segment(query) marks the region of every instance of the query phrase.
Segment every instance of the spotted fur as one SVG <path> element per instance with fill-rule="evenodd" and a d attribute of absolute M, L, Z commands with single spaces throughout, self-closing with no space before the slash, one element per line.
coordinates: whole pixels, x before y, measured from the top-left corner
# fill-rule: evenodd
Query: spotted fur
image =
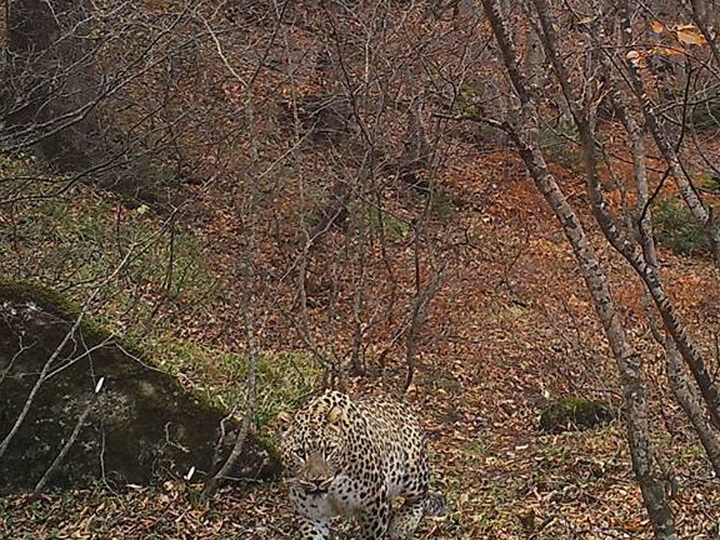
<path fill-rule="evenodd" d="M 288 475 L 289 499 L 299 519 L 300 539 L 305 540 L 326 540 L 330 538 L 330 519 L 337 515 L 353 517 L 360 523 L 361 540 L 409 540 L 424 515 L 440 515 L 445 512 L 445 502 L 441 495 L 429 492 L 429 463 L 425 437 L 415 415 L 406 405 L 383 397 L 366 397 L 355 400 L 337 391 L 326 391 L 297 411 L 281 434 L 282 457 Z M 403 505 L 393 511 L 392 502 L 397 497 L 403 497 Z"/>

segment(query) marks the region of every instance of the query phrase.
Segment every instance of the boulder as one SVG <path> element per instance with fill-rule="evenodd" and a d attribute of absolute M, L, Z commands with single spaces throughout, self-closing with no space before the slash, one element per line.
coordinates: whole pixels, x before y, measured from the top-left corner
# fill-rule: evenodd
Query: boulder
<path fill-rule="evenodd" d="M 53 462 L 75 429 L 81 416 L 88 410 L 85 421 L 74 443 L 46 486 L 56 488 L 82 488 L 101 480 L 118 487 L 128 483 L 146 484 L 184 475 L 194 466 L 197 479 L 212 472 L 220 424 L 225 413 L 209 406 L 181 387 L 174 377 L 152 366 L 150 361 L 130 352 L 90 325 L 84 324 L 79 327 L 53 360 L 19 430 L 0 459 L 0 494 L 31 490 Z M 77 312 L 52 293 L 30 286 L 0 282 L 0 445 L 16 423 L 44 367 L 73 326 Z M 244 443 L 244 453 L 231 476 L 255 480 L 275 477 L 280 468 L 276 453 L 251 433 Z M 217 455 L 224 459 L 234 442 L 239 425 L 226 421 L 226 435 Z M 94 389 L 102 377 L 105 382 L 97 395 Z"/>

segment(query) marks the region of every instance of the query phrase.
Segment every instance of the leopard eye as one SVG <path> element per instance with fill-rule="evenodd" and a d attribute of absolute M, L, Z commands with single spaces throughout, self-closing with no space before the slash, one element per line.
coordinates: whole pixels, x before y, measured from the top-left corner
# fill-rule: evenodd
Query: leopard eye
<path fill-rule="evenodd" d="M 306 459 L 306 454 L 303 449 L 298 449 L 300 450 L 294 451 L 292 453 L 293 457 L 299 461 L 303 463 Z"/>

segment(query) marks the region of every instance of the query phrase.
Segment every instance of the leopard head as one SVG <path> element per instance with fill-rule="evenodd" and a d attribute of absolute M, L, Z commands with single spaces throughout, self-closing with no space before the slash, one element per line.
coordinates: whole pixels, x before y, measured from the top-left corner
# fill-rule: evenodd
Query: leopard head
<path fill-rule="evenodd" d="M 308 493 L 326 493 L 342 466 L 349 425 L 347 405 L 337 398 L 336 394 L 347 400 L 346 396 L 337 393 L 327 393 L 312 401 L 292 417 L 280 418 L 281 428 L 280 436 L 282 459 L 291 481 Z"/>

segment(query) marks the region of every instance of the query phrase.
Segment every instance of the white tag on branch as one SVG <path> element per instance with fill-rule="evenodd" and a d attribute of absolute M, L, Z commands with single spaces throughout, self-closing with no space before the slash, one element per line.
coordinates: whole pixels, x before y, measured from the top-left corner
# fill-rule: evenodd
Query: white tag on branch
<path fill-rule="evenodd" d="M 643 63 L 643 57 L 640 52 L 635 50 L 630 50 L 626 55 L 626 59 L 635 67 L 641 67 Z"/>
<path fill-rule="evenodd" d="M 194 474 L 196 469 L 194 466 L 191 466 L 191 467 L 188 471 L 184 477 L 184 478 L 186 481 L 190 481 Z"/>
<path fill-rule="evenodd" d="M 103 386 L 105 379 L 105 377 L 101 377 L 98 381 L 95 387 L 95 394 L 98 394 L 101 390 Z"/>

